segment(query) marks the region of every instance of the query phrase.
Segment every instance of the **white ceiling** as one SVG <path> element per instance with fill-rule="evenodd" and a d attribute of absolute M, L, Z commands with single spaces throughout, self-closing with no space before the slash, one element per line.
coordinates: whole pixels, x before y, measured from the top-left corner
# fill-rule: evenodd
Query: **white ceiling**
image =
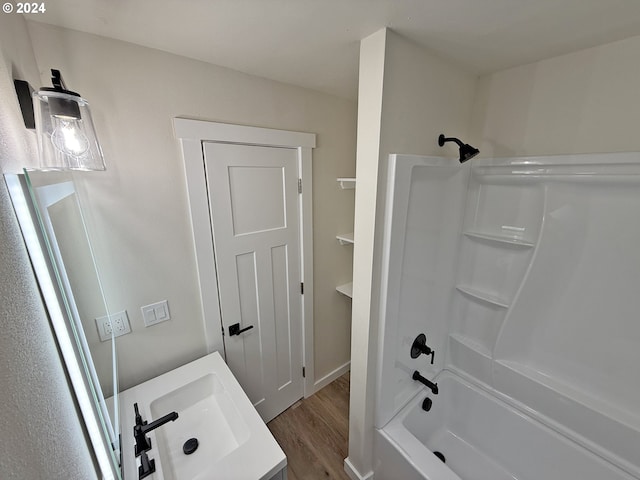
<path fill-rule="evenodd" d="M 640 35 L 640 0 L 56 0 L 46 2 L 47 13 L 29 15 L 30 19 L 122 40 L 227 67 L 248 73 L 349 98 L 357 98 L 358 41 L 385 26 L 476 73 L 486 73 L 633 36 Z"/>

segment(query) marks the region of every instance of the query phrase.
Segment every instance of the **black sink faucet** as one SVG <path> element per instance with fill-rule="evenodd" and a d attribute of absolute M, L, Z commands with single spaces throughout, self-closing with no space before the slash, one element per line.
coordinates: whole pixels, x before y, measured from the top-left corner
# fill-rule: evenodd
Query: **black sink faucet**
<path fill-rule="evenodd" d="M 178 412 L 172 412 L 150 423 L 143 421 L 139 413 L 137 402 L 134 406 L 136 417 L 136 424 L 133 428 L 134 432 L 135 446 L 135 455 L 138 456 L 151 449 L 151 440 L 145 436 L 147 433 L 171 421 L 175 421 L 178 417 Z"/>
<path fill-rule="evenodd" d="M 413 381 L 414 380 L 419 381 L 429 388 L 435 396 L 438 394 L 438 387 L 437 383 L 434 383 L 422 376 L 419 371 L 415 370 L 412 376 Z"/>

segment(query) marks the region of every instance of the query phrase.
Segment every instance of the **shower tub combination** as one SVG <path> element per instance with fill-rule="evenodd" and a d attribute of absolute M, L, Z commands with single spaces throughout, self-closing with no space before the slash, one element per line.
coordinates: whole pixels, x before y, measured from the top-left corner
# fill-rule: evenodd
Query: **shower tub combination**
<path fill-rule="evenodd" d="M 483 160 L 461 166 L 446 158 L 391 155 L 388 188 L 376 410 L 375 479 L 477 480 L 530 479 L 631 480 L 640 478 L 640 385 L 637 367 L 640 363 L 640 335 L 638 281 L 640 277 L 640 153 Z M 437 384 L 437 394 L 415 379 L 415 372 Z M 423 333 L 427 346 L 416 349 L 414 342 Z"/>

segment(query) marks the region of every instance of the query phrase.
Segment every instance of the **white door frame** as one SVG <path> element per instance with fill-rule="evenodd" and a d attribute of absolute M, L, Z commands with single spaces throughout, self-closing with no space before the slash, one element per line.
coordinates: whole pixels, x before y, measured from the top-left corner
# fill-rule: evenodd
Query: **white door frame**
<path fill-rule="evenodd" d="M 180 118 L 173 118 L 174 134 L 180 141 L 186 180 L 199 281 L 201 306 L 203 311 L 207 352 L 219 351 L 224 357 L 224 343 L 221 324 L 217 279 L 215 268 L 214 251 L 202 143 L 208 141 L 263 146 L 296 148 L 298 155 L 298 172 L 302 187 L 302 193 L 299 197 L 300 233 L 300 254 L 301 280 L 304 284 L 302 304 L 303 357 L 306 374 L 304 380 L 304 397 L 314 394 L 313 315 L 313 266 L 312 211 L 312 150 L 316 144 L 316 134 L 254 127 Z M 203 292 L 217 292 L 210 295 L 203 295 Z"/>

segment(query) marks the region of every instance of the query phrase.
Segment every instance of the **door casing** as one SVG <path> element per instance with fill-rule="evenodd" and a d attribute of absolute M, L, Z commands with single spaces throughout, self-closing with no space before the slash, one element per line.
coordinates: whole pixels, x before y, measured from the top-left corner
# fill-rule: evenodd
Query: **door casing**
<path fill-rule="evenodd" d="M 248 145 L 295 148 L 298 156 L 298 171 L 303 191 L 299 196 L 300 251 L 301 280 L 304 284 L 304 294 L 302 300 L 303 355 L 305 372 L 304 385 L 304 397 L 314 394 L 313 329 L 313 292 L 312 195 L 312 150 L 316 143 L 316 134 L 272 129 L 180 118 L 173 118 L 174 134 L 180 141 L 188 193 L 190 214 L 198 272 L 201 306 L 203 311 L 207 352 L 218 351 L 224 355 L 224 341 L 222 332 L 213 246 L 203 152 L 203 142 L 221 142 Z M 215 295 L 203 295 L 203 292 L 216 292 Z"/>

